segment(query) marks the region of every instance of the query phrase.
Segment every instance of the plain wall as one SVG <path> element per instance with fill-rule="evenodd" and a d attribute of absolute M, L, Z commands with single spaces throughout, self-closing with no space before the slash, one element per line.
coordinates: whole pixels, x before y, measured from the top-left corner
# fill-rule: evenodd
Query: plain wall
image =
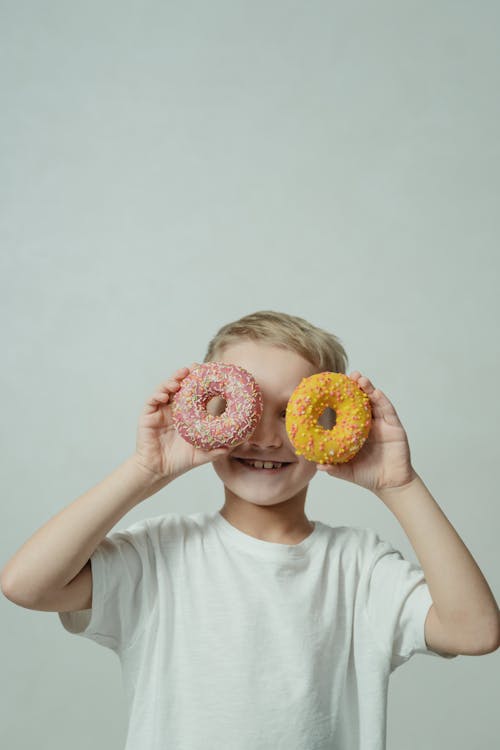
<path fill-rule="evenodd" d="M 103 478 L 134 451 L 137 420 L 147 397 L 172 371 L 203 358 L 208 341 L 223 324 L 255 310 L 272 309 L 302 316 L 339 336 L 349 355 L 348 373 L 358 369 L 391 399 L 408 434 L 413 465 L 469 548 L 498 598 L 499 293 L 500 91 L 498 48 L 500 5 L 493 2 L 279 2 L 222 1 L 69 3 L 34 1 L 0 3 L 1 107 L 0 217 L 2 333 L 2 447 L 1 566 L 48 519 Z M 1 596 L 1 686 L 0 745 L 17 750 L 122 749 L 126 719 L 119 663 L 112 652 L 65 632 L 56 614 L 22 609 Z M 451 662 L 418 654 L 391 676 L 388 720 L 388 750 L 491 749 L 499 735 L 498 653 L 477 657 L 460 656 Z M 310 485 L 305 513 L 328 524 L 372 527 L 414 561 L 417 557 L 397 520 L 372 492 L 318 473 Z M 125 516 L 115 529 L 164 512 L 194 513 L 223 507 L 222 484 L 209 464 L 182 477 Z"/>

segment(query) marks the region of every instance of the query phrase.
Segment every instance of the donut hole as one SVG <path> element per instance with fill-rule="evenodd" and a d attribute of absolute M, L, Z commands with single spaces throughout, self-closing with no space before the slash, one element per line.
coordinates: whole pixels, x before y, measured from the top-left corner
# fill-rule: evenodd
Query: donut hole
<path fill-rule="evenodd" d="M 326 407 L 318 419 L 317 424 L 322 427 L 329 430 L 335 426 L 336 422 L 336 412 L 330 407 Z"/>
<path fill-rule="evenodd" d="M 220 416 L 224 413 L 227 407 L 227 402 L 222 396 L 217 396 L 210 398 L 206 405 L 206 409 L 208 413 L 215 417 Z"/>

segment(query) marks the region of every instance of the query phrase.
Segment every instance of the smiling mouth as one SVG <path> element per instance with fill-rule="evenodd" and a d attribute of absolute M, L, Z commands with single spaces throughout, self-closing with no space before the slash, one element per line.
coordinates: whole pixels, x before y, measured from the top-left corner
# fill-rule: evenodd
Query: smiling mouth
<path fill-rule="evenodd" d="M 274 462 L 253 460 L 249 460 L 233 457 L 232 460 L 237 462 L 246 468 L 253 471 L 259 471 L 273 473 L 286 469 L 293 462 Z"/>

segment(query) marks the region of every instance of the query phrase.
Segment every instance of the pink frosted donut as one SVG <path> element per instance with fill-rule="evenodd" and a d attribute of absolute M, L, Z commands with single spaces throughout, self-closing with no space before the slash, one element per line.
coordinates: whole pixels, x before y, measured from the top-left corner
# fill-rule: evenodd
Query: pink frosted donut
<path fill-rule="evenodd" d="M 233 447 L 243 442 L 255 429 L 260 419 L 263 408 L 262 394 L 253 376 L 245 369 L 234 365 L 214 362 L 210 362 L 198 365 L 182 382 L 181 387 L 172 400 L 172 410 L 174 425 L 181 436 L 190 444 L 208 450 L 224 447 Z M 221 415 L 215 416 L 207 412 L 206 405 L 213 397 L 222 397 L 226 402 L 226 409 Z"/>

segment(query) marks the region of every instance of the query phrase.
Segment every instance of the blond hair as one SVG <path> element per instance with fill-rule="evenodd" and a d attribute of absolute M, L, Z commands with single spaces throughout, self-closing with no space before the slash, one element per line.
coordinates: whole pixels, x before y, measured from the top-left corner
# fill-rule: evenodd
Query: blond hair
<path fill-rule="evenodd" d="M 311 363 L 321 371 L 328 371 L 346 373 L 348 357 L 340 339 L 333 334 L 311 324 L 302 318 L 269 310 L 263 310 L 245 316 L 220 328 L 209 344 L 203 362 L 214 361 L 226 347 L 245 339 L 260 341 L 294 351 Z"/>

